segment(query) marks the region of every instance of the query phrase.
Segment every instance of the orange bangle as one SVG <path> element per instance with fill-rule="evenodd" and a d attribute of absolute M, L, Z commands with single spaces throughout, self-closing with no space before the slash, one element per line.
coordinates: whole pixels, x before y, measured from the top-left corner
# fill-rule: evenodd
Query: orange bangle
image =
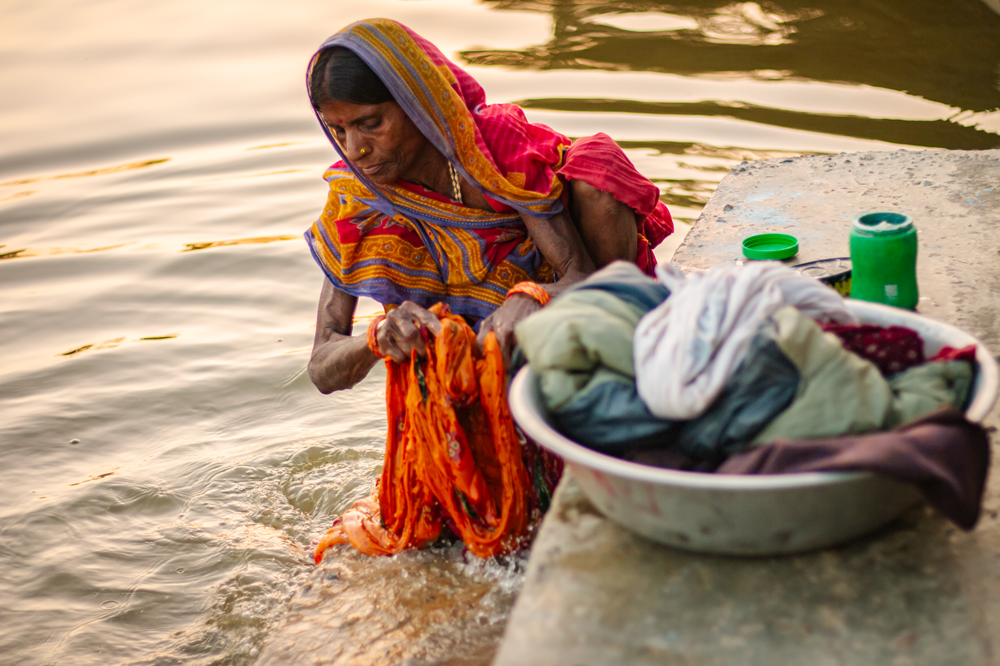
<path fill-rule="evenodd" d="M 551 301 L 551 296 L 540 286 L 536 282 L 525 281 L 517 284 L 507 292 L 507 298 L 518 293 L 529 296 L 534 299 L 543 307 Z"/>
<path fill-rule="evenodd" d="M 379 358 L 385 358 L 385 355 L 381 353 L 376 337 L 379 325 L 386 318 L 386 314 L 377 315 L 370 324 L 367 331 L 367 347 Z"/>

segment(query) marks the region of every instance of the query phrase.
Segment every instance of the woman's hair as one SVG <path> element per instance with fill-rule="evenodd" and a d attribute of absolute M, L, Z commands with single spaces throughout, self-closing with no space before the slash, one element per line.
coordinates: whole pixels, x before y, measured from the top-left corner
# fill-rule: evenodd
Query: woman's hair
<path fill-rule="evenodd" d="M 395 100 L 385 85 L 364 61 L 355 53 L 344 47 L 334 46 L 321 51 L 310 73 L 309 90 L 312 103 L 317 109 L 322 105 L 334 101 L 340 101 L 358 104 L 378 104 Z"/>

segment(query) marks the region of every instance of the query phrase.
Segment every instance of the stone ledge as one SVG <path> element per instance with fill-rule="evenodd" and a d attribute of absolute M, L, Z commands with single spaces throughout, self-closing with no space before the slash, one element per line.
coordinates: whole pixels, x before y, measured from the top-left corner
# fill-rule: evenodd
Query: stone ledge
<path fill-rule="evenodd" d="M 644 540 L 602 517 L 569 475 L 560 486 L 534 546 L 524 584 L 495 662 L 496 666 L 550 665 L 585 666 L 666 664 L 772 666 L 855 664 L 987 665 L 1000 659 L 1000 552 L 1000 479 L 992 473 L 980 525 L 966 534 L 924 508 L 915 509 L 877 533 L 835 549 L 783 558 L 732 558 L 686 553 Z M 984 151 L 906 151 L 815 156 L 740 164 L 724 179 L 674 257 L 681 266 L 701 267 L 743 261 L 739 244 L 746 235 L 773 231 L 793 234 L 800 239 L 800 253 L 790 264 L 848 255 L 848 225 L 855 214 L 872 209 L 897 209 L 912 215 L 920 237 L 918 273 L 922 297 L 920 311 L 976 334 L 995 353 L 1000 351 L 1000 150 Z M 995 407 L 986 423 L 1000 425 L 1000 410 Z"/>

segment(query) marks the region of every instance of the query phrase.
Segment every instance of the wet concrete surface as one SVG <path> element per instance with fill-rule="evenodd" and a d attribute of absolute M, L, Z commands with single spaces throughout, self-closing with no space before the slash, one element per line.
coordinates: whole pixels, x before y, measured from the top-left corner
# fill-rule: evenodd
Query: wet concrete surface
<path fill-rule="evenodd" d="M 780 558 L 734 558 L 687 553 L 647 541 L 601 516 L 570 477 L 562 482 L 534 546 L 524 583 L 495 663 L 499 666 L 543 665 L 668 664 L 824 665 L 843 664 L 995 664 L 1000 658 L 1000 479 L 992 472 L 979 525 L 971 532 L 961 531 L 925 507 L 915 508 L 879 532 L 833 549 Z M 799 239 L 800 253 L 788 264 L 848 255 L 849 222 L 860 212 L 889 209 L 912 216 L 919 233 L 918 277 L 921 291 L 920 312 L 953 324 L 979 337 L 995 353 L 1000 352 L 1000 150 L 984 151 L 906 151 L 801 157 L 740 164 L 725 178 L 674 257 L 680 266 L 701 267 L 742 261 L 741 239 L 764 232 L 790 233 Z M 1000 410 L 995 406 L 985 424 L 995 429 L 1000 423 Z"/>

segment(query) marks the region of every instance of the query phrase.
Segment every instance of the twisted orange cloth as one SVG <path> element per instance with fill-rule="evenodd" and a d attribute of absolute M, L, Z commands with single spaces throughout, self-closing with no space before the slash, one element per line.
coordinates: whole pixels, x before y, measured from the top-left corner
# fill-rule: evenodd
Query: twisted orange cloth
<path fill-rule="evenodd" d="M 446 305 L 440 304 L 430 308 L 442 323 L 441 335 L 427 340 L 427 358 L 419 358 L 415 352 L 408 363 L 398 364 L 387 359 L 387 407 L 389 428 L 384 465 L 376 493 L 355 503 L 322 538 L 315 551 L 315 562 L 321 562 L 324 552 L 333 545 L 350 542 L 357 550 L 370 555 L 389 555 L 434 541 L 440 534 L 443 521 L 462 538 L 470 551 L 481 558 L 510 552 L 527 532 L 532 484 L 522 460 L 522 451 L 506 401 L 506 378 L 502 355 L 492 332 L 486 340 L 484 357 L 476 360 L 476 335 L 463 318 L 452 314 Z"/>

